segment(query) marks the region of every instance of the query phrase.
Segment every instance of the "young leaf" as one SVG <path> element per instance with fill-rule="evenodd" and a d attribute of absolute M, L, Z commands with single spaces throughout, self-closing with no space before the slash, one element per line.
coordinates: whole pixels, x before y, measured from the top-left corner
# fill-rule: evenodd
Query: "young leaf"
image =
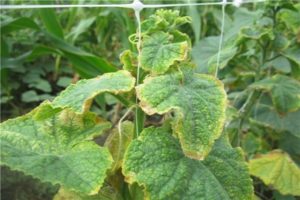
<path fill-rule="evenodd" d="M 164 128 L 155 128 L 151 127 L 144 130 L 139 138 L 131 143 L 125 155 L 125 160 L 123 166 L 123 173 L 126 177 L 126 180 L 130 183 L 136 182 L 145 187 L 146 195 L 146 199 L 161 200 L 169 199 L 176 200 L 189 200 L 202 199 L 225 200 L 230 200 L 251 199 L 252 193 L 252 182 L 250 177 L 240 149 L 233 149 L 230 145 L 225 137 L 222 137 L 216 141 L 213 149 L 207 157 L 202 161 L 191 159 L 185 156 L 180 147 L 178 140 L 171 135 L 170 131 Z"/>
<path fill-rule="evenodd" d="M 197 74 L 189 70 L 182 72 L 175 72 L 168 74 L 155 77 L 149 77 L 145 79 L 144 83 L 137 87 L 137 94 L 140 100 L 141 100 L 140 105 L 145 112 L 150 115 L 155 113 L 162 114 L 175 110 L 178 116 L 178 121 L 174 125 L 174 129 L 180 140 L 184 153 L 191 158 L 202 159 L 208 154 L 212 147 L 214 142 L 220 135 L 222 130 L 225 117 L 226 101 L 226 94 L 223 88 L 222 82 L 209 75 Z"/>
<path fill-rule="evenodd" d="M 162 74 L 167 71 L 172 64 L 176 61 L 180 61 L 184 60 L 187 56 L 189 46 L 187 41 L 178 42 L 172 43 L 172 37 L 170 34 L 162 32 L 158 32 L 146 38 L 143 41 L 142 51 L 140 57 L 141 55 L 141 65 L 144 70 L 149 71 L 155 74 Z"/>
<path fill-rule="evenodd" d="M 31 175 L 45 182 L 50 182 L 53 184 L 60 184 L 70 189 L 86 194 L 96 194 L 100 188 L 106 176 L 106 172 L 112 163 L 112 159 L 107 149 L 100 147 L 90 140 L 97 135 L 101 134 L 104 130 L 110 127 L 109 123 L 104 122 L 91 113 L 86 113 L 83 115 L 76 115 L 73 112 L 65 110 L 61 112 L 51 112 L 51 107 L 49 103 L 44 103 L 31 112 L 23 116 L 3 122 L 0 127 L 1 163 L 15 170 L 22 171 L 26 174 Z M 39 120 L 34 117 L 40 109 L 44 111 L 50 111 L 49 117 Z"/>
<path fill-rule="evenodd" d="M 278 75 L 278 74 L 274 76 L 273 77 L 264 79 L 255 83 L 251 85 L 252 88 L 265 90 L 269 92 L 272 98 L 272 100 L 275 106 L 279 112 L 284 113 L 288 112 L 295 111 L 300 108 L 300 82 L 292 78 L 282 75 Z"/>
<path fill-rule="evenodd" d="M 278 150 L 275 150 L 265 155 L 262 155 L 254 159 L 249 162 L 250 169 L 250 173 L 255 176 L 263 180 L 264 184 L 271 185 L 276 189 L 282 194 L 300 195 L 300 171 L 299 167 L 295 164 L 288 154 Z"/>
<path fill-rule="evenodd" d="M 123 69 L 129 71 L 133 74 L 135 74 L 136 70 L 137 62 L 137 57 L 133 52 L 129 50 L 125 50 L 120 56 L 120 60 L 123 65 Z"/>
<path fill-rule="evenodd" d="M 70 108 L 74 111 L 78 113 L 82 113 L 88 110 L 92 102 L 92 99 L 99 94 L 105 92 L 111 92 L 115 94 L 122 92 L 127 92 L 131 90 L 134 86 L 135 82 L 135 78 L 132 77 L 129 72 L 125 71 L 119 71 L 112 73 L 107 73 L 101 76 L 91 79 L 84 79 L 79 81 L 75 84 L 71 85 L 64 90 L 58 97 L 53 100 L 53 107 L 58 108 L 58 107 L 63 108 Z"/>
<path fill-rule="evenodd" d="M 142 32 L 147 34 L 159 31 L 167 32 L 171 31 L 176 30 L 177 27 L 187 23 L 191 23 L 191 18 L 188 16 L 180 16 L 180 14 L 178 10 L 166 10 L 160 9 L 156 11 L 155 15 L 151 15 L 148 19 L 143 21 L 141 28 L 142 28 Z"/>

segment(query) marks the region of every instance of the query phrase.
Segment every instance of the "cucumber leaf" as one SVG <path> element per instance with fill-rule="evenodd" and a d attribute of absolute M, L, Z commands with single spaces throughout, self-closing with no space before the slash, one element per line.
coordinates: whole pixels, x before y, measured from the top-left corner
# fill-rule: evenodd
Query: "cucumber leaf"
<path fill-rule="evenodd" d="M 255 107 L 253 119 L 255 120 L 255 122 L 264 126 L 269 127 L 275 130 L 280 131 L 287 131 L 299 138 L 300 138 L 300 125 L 299 121 L 300 115 L 300 110 L 293 112 L 286 113 L 285 115 L 280 115 L 273 107 L 263 104 L 259 104 Z"/>
<path fill-rule="evenodd" d="M 123 173 L 129 183 L 137 182 L 140 185 L 144 185 L 147 199 L 163 200 L 167 199 L 178 200 L 212 199 L 217 200 L 230 200 L 251 199 L 253 191 L 252 182 L 246 164 L 243 160 L 241 149 L 233 149 L 225 137 L 222 137 L 216 141 L 213 149 L 207 157 L 202 161 L 191 159 L 185 156 L 180 147 L 178 140 L 171 135 L 171 131 L 165 128 L 155 128 L 151 127 L 144 130 L 139 138 L 133 141 L 130 145 L 125 155 L 125 159 L 123 167 Z"/>
<path fill-rule="evenodd" d="M 101 76 L 91 79 L 83 79 L 79 81 L 75 84 L 73 84 L 66 88 L 59 96 L 54 99 L 52 104 L 54 108 L 69 108 L 78 113 L 82 113 L 88 110 L 91 104 L 94 97 L 101 93 L 106 92 L 111 92 L 115 94 L 122 92 L 129 92 L 134 86 L 135 82 L 135 78 L 132 77 L 129 72 L 122 70 L 115 72 L 111 73 L 107 73 Z"/>
<path fill-rule="evenodd" d="M 281 193 L 285 195 L 289 194 L 294 195 L 300 195 L 300 169 L 287 153 L 283 152 L 279 150 L 275 150 L 267 154 L 261 155 L 254 159 L 250 160 L 249 164 L 250 168 L 250 173 L 255 176 L 263 180 L 266 185 L 271 185 Z"/>
<path fill-rule="evenodd" d="M 252 88 L 260 90 L 264 90 L 270 92 L 271 97 L 274 105 L 276 108 L 280 113 L 284 113 L 298 110 L 300 107 L 300 82 L 294 79 L 287 76 L 277 74 L 270 78 L 267 78 L 257 82 L 251 85 Z"/>
<path fill-rule="evenodd" d="M 189 46 L 187 41 L 177 42 L 172 42 L 172 37 L 170 34 L 162 32 L 158 32 L 154 34 L 145 38 L 143 41 L 141 56 L 141 66 L 144 70 L 149 71 L 155 74 L 162 74 L 166 72 L 172 64 L 176 61 L 180 61 L 184 60 L 187 56 Z"/>
<path fill-rule="evenodd" d="M 110 127 L 110 123 L 105 122 L 91 113 L 86 113 L 83 115 L 77 115 L 69 110 L 64 110 L 60 112 L 51 112 L 51 106 L 47 101 L 29 113 L 23 116 L 3 122 L 0 127 L 1 163 L 8 166 L 14 170 L 20 171 L 37 178 L 44 182 L 49 182 L 56 184 L 64 185 L 66 188 L 86 194 L 96 194 L 106 178 L 106 172 L 110 167 L 112 163 L 112 159 L 107 149 L 99 146 L 95 143 L 91 141 L 94 137 L 101 134 L 102 132 Z M 49 112 L 48 118 L 34 118 L 40 109 Z"/>
<path fill-rule="evenodd" d="M 149 77 L 145 79 L 144 83 L 136 87 L 138 96 L 141 101 L 140 105 L 145 112 L 150 115 L 156 113 L 163 114 L 175 109 L 176 115 L 174 125 L 173 127 L 179 138 L 185 155 L 197 159 L 202 159 L 208 154 L 212 147 L 214 142 L 221 134 L 225 117 L 226 101 L 226 94 L 224 90 L 222 82 L 209 75 L 199 74 L 194 73 L 190 70 L 185 70 L 183 73 L 179 72 L 173 72 L 168 74 L 155 77 Z"/>

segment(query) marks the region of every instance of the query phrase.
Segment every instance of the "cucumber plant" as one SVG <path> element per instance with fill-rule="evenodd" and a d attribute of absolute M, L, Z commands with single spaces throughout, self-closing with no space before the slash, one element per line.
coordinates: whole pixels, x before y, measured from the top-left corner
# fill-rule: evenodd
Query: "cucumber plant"
<path fill-rule="evenodd" d="M 188 35 L 179 31 L 178 26 L 191 22 L 190 17 L 180 17 L 178 11 L 160 10 L 142 23 L 142 43 L 139 55 L 128 50 L 121 54 L 123 70 L 104 74 L 93 79 L 83 79 L 68 87 L 52 101 L 45 101 L 26 115 L 1 123 L 1 164 L 52 184 L 58 184 L 62 187 L 54 199 L 144 199 L 185 199 L 189 200 L 202 199 L 223 200 L 227 199 L 246 200 L 253 198 L 252 182 L 241 149 L 231 147 L 227 135 L 223 131 L 227 101 L 223 83 L 214 76 L 196 73 L 191 62 L 191 41 Z M 134 123 L 124 120 L 126 115 L 115 125 L 90 110 L 94 98 L 101 93 L 112 93 L 126 104 L 129 113 L 133 108 L 138 110 Z M 163 115 L 163 122 L 155 126 L 144 126 L 144 117 L 154 114 Z M 94 139 L 104 134 L 108 135 L 103 146 L 98 145 Z M 262 83 L 264 88 L 269 83 Z"/>

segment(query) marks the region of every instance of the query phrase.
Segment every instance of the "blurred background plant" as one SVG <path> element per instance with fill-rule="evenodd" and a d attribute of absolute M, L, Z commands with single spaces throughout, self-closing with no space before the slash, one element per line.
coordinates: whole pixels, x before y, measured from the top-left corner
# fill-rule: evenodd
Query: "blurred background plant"
<path fill-rule="evenodd" d="M 288 0 L 284 1 L 268 1 L 264 3 L 253 3 L 245 4 L 238 8 L 230 5 L 226 6 L 224 40 L 221 53 L 218 77 L 224 82 L 229 99 L 228 114 L 225 130 L 229 135 L 233 146 L 242 146 L 247 160 L 255 159 L 257 154 L 268 153 L 277 148 L 289 154 L 284 154 L 279 158 L 288 157 L 298 167 L 298 171 L 284 170 L 286 179 L 299 173 L 300 155 L 299 147 L 300 143 L 300 98 L 300 5 L 297 1 Z M 53 9 L 29 9 L 1 10 L 0 20 L 1 24 L 1 121 L 26 113 L 44 100 L 51 99 L 67 86 L 82 78 L 91 78 L 103 73 L 114 71 L 122 67 L 119 58 L 120 53 L 126 49 L 134 50 L 134 44 L 129 42 L 128 37 L 136 32 L 136 23 L 133 11 L 129 9 L 111 8 L 75 8 Z M 193 22 L 180 28 L 191 37 L 193 45 L 191 57 L 196 65 L 196 72 L 214 74 L 217 66 L 217 59 L 222 13 L 220 6 L 189 6 L 172 8 L 180 10 L 182 15 L 190 15 Z M 49 185 L 2 167 L 1 192 L 3 199 L 52 199 L 58 188 Z M 266 183 L 264 175 L 257 174 L 254 170 L 250 172 L 258 178 L 253 177 L 256 197 L 258 199 L 293 200 L 298 191 L 280 187 L 278 182 Z M 119 118 L 123 109 L 114 96 L 104 94 L 97 97 L 93 110 L 108 118 Z M 25 0 L 12 1 L 4 0 L 0 4 L 48 4 L 129 3 L 129 0 L 122 1 L 62 0 L 29 2 Z M 179 3 L 187 1 L 172 1 L 144 0 L 144 3 Z M 142 10 L 142 20 L 154 13 L 155 9 Z"/>

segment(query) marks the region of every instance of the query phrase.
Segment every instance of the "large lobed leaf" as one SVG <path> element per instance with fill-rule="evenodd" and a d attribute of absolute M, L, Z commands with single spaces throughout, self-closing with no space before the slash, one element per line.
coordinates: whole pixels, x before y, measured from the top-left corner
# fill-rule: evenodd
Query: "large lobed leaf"
<path fill-rule="evenodd" d="M 129 72 L 122 70 L 112 73 L 107 73 L 98 77 L 91 79 L 84 79 L 79 81 L 75 84 L 71 85 L 62 92 L 58 97 L 54 99 L 52 105 L 56 108 L 69 108 L 78 113 L 82 113 L 88 110 L 91 104 L 94 97 L 101 93 L 106 92 L 111 92 L 116 94 L 120 92 L 127 92 L 131 90 L 134 86 L 135 82 L 135 78 L 132 77 Z"/>
<path fill-rule="evenodd" d="M 189 200 L 202 199 L 225 200 L 247 200 L 251 199 L 253 190 L 252 186 L 252 182 L 250 177 L 240 149 L 233 149 L 225 137 L 222 137 L 216 141 L 213 149 L 207 157 L 202 161 L 191 159 L 185 156 L 180 147 L 178 140 L 171 135 L 171 131 L 165 128 L 155 128 L 151 127 L 144 130 L 139 138 L 135 140 L 130 144 L 125 156 L 125 160 L 123 166 L 123 173 L 129 183 L 135 182 L 145 187 L 146 195 L 146 199 L 161 200 L 169 199 L 176 200 Z"/>
<path fill-rule="evenodd" d="M 106 176 L 106 172 L 110 167 L 112 163 L 112 159 L 107 149 L 99 146 L 90 140 L 95 136 L 100 134 L 106 129 L 110 127 L 109 123 L 103 121 L 90 112 L 83 115 L 77 115 L 71 111 L 64 110 L 60 112 L 54 111 L 49 103 L 43 103 L 37 108 L 24 116 L 9 120 L 1 124 L 0 144 L 1 146 L 1 163 L 15 169 L 40 179 L 40 180 L 63 185 L 68 188 L 86 194 L 96 194 L 100 188 Z M 44 117 L 35 117 L 42 111 Z"/>
<path fill-rule="evenodd" d="M 140 56 L 142 68 L 147 71 L 150 71 L 155 74 L 161 74 L 166 72 L 172 64 L 176 61 L 180 61 L 184 60 L 187 56 L 189 46 L 187 41 L 177 42 L 172 42 L 172 37 L 170 34 L 162 32 L 158 32 L 146 38 L 143 41 L 142 51 Z"/>
<path fill-rule="evenodd" d="M 250 160 L 249 167 L 250 165 L 250 173 L 255 176 L 263 180 L 264 184 L 271 185 L 276 189 L 282 194 L 300 195 L 300 168 L 293 161 L 288 154 L 283 152 L 279 150 L 275 150 L 265 155 L 261 155 L 254 159 Z"/>
<path fill-rule="evenodd" d="M 137 95 L 141 101 L 140 104 L 143 110 L 150 115 L 155 113 L 162 114 L 166 113 L 174 109 L 177 115 L 176 120 L 174 123 L 174 129 L 180 140 L 184 153 L 191 158 L 202 159 L 208 154 L 212 147 L 214 142 L 221 134 L 225 117 L 226 101 L 226 94 L 223 88 L 223 84 L 212 76 L 194 73 L 189 70 L 182 72 L 172 72 L 172 73 L 155 77 L 149 77 L 145 79 L 144 83 L 137 87 Z"/>

